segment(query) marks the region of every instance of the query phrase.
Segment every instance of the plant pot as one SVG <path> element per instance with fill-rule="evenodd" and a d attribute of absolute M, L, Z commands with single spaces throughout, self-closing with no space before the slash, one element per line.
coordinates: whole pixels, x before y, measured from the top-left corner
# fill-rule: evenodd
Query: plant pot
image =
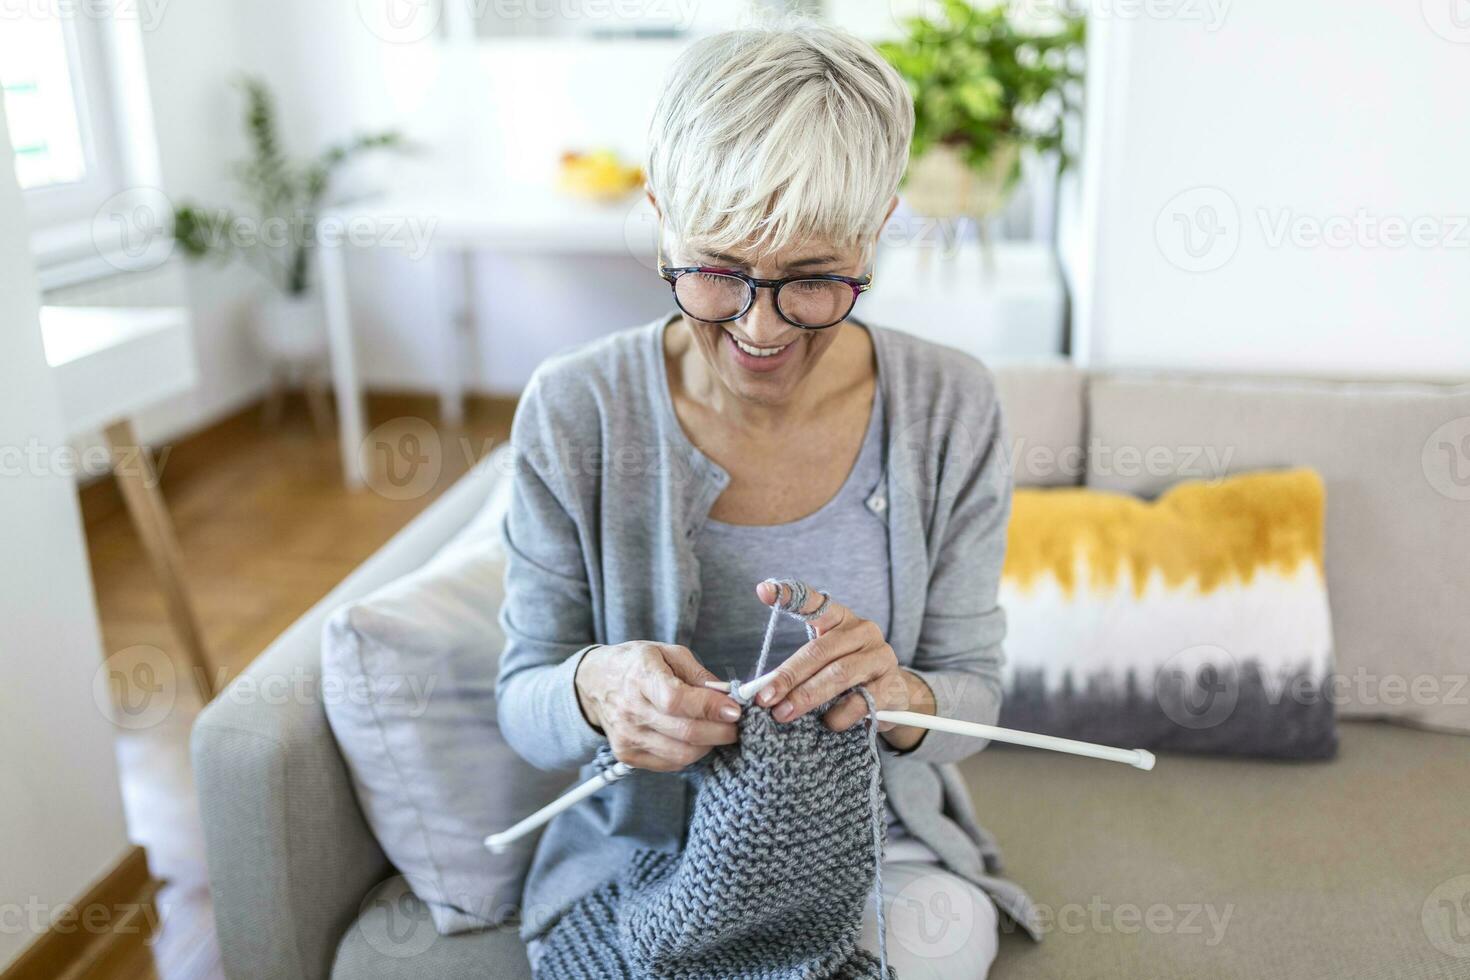
<path fill-rule="evenodd" d="M 1011 177 L 1019 157 L 1019 146 L 1014 141 L 1000 143 L 982 170 L 973 168 L 960 150 L 944 145 L 932 147 L 910 162 L 903 196 L 910 206 L 919 213 L 932 218 L 967 217 L 982 221 L 1000 211 L 1009 199 L 1012 188 Z"/>
<path fill-rule="evenodd" d="M 328 341 L 325 320 L 319 298 L 314 291 L 294 297 L 272 289 L 260 297 L 255 310 L 254 323 L 256 341 L 262 353 L 274 367 L 297 369 L 323 364 L 327 359 Z"/>

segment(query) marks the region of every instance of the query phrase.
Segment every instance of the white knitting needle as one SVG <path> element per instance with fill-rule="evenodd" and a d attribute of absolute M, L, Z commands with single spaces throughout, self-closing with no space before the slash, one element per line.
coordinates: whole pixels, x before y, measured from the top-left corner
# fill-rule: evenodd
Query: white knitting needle
<path fill-rule="evenodd" d="M 485 837 L 484 846 L 494 853 L 504 853 L 516 841 L 528 835 L 561 813 L 632 772 L 633 767 L 619 761 L 610 768 L 591 778 L 505 831 Z"/>
<path fill-rule="evenodd" d="M 1153 770 L 1156 760 L 1151 752 L 1141 749 L 1122 749 L 1069 739 L 905 711 L 880 710 L 876 713 L 879 721 L 1049 750 L 1127 764 L 1144 771 Z M 488 836 L 483 844 L 494 853 L 503 853 L 516 841 L 539 828 L 561 813 L 633 771 L 633 767 L 621 762 L 593 777 L 505 831 Z M 740 686 L 740 693 L 747 700 L 774 678 L 773 672 Z M 707 687 L 728 692 L 731 685 L 724 682 L 708 682 Z"/>
<path fill-rule="evenodd" d="M 879 710 L 876 714 L 878 721 L 1015 744 L 1127 764 L 1144 771 L 1153 770 L 1156 761 L 1153 754 L 1144 749 L 1122 749 L 1076 740 L 911 712 Z M 776 677 L 774 671 L 739 686 L 741 700 L 748 701 Z M 728 692 L 731 684 L 724 682 L 707 682 L 707 687 Z"/>

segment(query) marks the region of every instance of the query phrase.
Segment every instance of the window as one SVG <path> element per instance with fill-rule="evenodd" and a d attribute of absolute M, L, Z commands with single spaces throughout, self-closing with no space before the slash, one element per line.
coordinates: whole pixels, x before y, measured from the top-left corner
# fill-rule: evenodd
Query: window
<path fill-rule="evenodd" d="M 123 182 L 118 152 L 118 136 L 110 92 L 105 26 L 83 5 L 46 4 L 29 6 L 25 12 L 7 17 L 0 27 L 0 82 L 16 172 L 30 216 L 38 259 L 42 263 L 73 257 L 83 228 L 107 198 L 121 189 Z"/>
<path fill-rule="evenodd" d="M 17 175 L 23 190 L 78 183 L 86 177 L 87 167 L 82 142 L 81 126 L 71 75 L 67 36 L 59 19 L 16 20 L 0 37 L 0 83 L 3 87 Z"/>

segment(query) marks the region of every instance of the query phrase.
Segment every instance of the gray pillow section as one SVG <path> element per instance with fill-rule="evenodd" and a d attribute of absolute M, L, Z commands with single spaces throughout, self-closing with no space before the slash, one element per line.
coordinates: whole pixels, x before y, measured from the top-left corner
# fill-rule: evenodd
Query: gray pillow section
<path fill-rule="evenodd" d="M 1442 730 L 1470 732 L 1470 640 L 1470 574 L 1466 570 L 1466 543 L 1470 541 L 1470 385 L 1306 382 L 1202 378 L 1170 379 L 1145 376 L 1095 376 L 1090 385 L 1088 486 L 1152 496 L 1183 478 L 1211 478 L 1271 467 L 1310 466 L 1321 474 L 1327 486 L 1326 565 L 1338 673 L 1328 690 L 1341 717 L 1386 718 Z"/>
<path fill-rule="evenodd" d="M 1081 484 L 1085 475 L 1086 403 L 1086 374 L 1069 362 L 1059 360 L 991 364 L 995 386 L 1004 411 L 1008 436 L 1007 448 L 1017 486 L 1072 486 Z"/>
<path fill-rule="evenodd" d="M 447 935 L 499 924 L 515 918 L 536 838 L 529 838 L 506 854 L 490 854 L 481 844 L 486 834 L 506 828 L 559 795 L 574 774 L 540 772 L 523 761 L 502 738 L 497 726 L 494 693 L 503 636 L 496 620 L 503 597 L 504 560 L 499 535 L 510 483 L 501 479 L 481 513 L 426 566 L 333 613 L 323 632 L 323 682 L 328 720 L 348 766 L 360 805 L 384 852 L 428 908 L 437 931 Z"/>

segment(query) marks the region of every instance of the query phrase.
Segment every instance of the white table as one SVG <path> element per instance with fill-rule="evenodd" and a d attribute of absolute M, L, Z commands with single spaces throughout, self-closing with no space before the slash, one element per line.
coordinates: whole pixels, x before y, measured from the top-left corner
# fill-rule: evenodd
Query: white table
<path fill-rule="evenodd" d="M 159 477 L 150 455 L 137 438 L 131 420 L 140 410 L 193 389 L 198 381 L 189 314 L 184 308 L 104 308 L 45 306 L 40 313 L 47 362 L 54 371 L 68 435 L 74 438 L 101 432 L 109 445 L 114 473 L 131 518 L 164 594 L 172 623 L 191 662 L 204 701 L 209 701 L 216 689 L 200 626 L 188 592 L 178 540 L 159 488 Z"/>
<path fill-rule="evenodd" d="M 458 425 L 463 419 L 464 377 L 463 336 L 476 324 L 474 255 L 481 251 L 499 250 L 541 254 L 634 256 L 652 268 L 655 261 L 656 217 L 641 193 L 607 205 L 576 200 L 547 189 L 519 189 L 516 193 L 494 198 L 470 192 L 397 193 L 331 211 L 322 218 L 330 227 L 347 229 L 346 240 L 327 240 L 317 251 L 329 340 L 333 383 L 337 401 L 341 460 L 346 486 L 356 489 L 364 484 L 361 447 L 365 434 L 365 416 L 346 274 L 346 247 L 355 238 L 373 238 L 351 229 L 379 229 L 383 234 L 374 247 L 394 247 L 394 228 L 402 229 L 406 218 L 431 225 L 430 252 L 442 272 L 436 295 L 456 297 L 456 306 L 430 311 L 436 331 L 441 419 L 448 426 Z"/>

